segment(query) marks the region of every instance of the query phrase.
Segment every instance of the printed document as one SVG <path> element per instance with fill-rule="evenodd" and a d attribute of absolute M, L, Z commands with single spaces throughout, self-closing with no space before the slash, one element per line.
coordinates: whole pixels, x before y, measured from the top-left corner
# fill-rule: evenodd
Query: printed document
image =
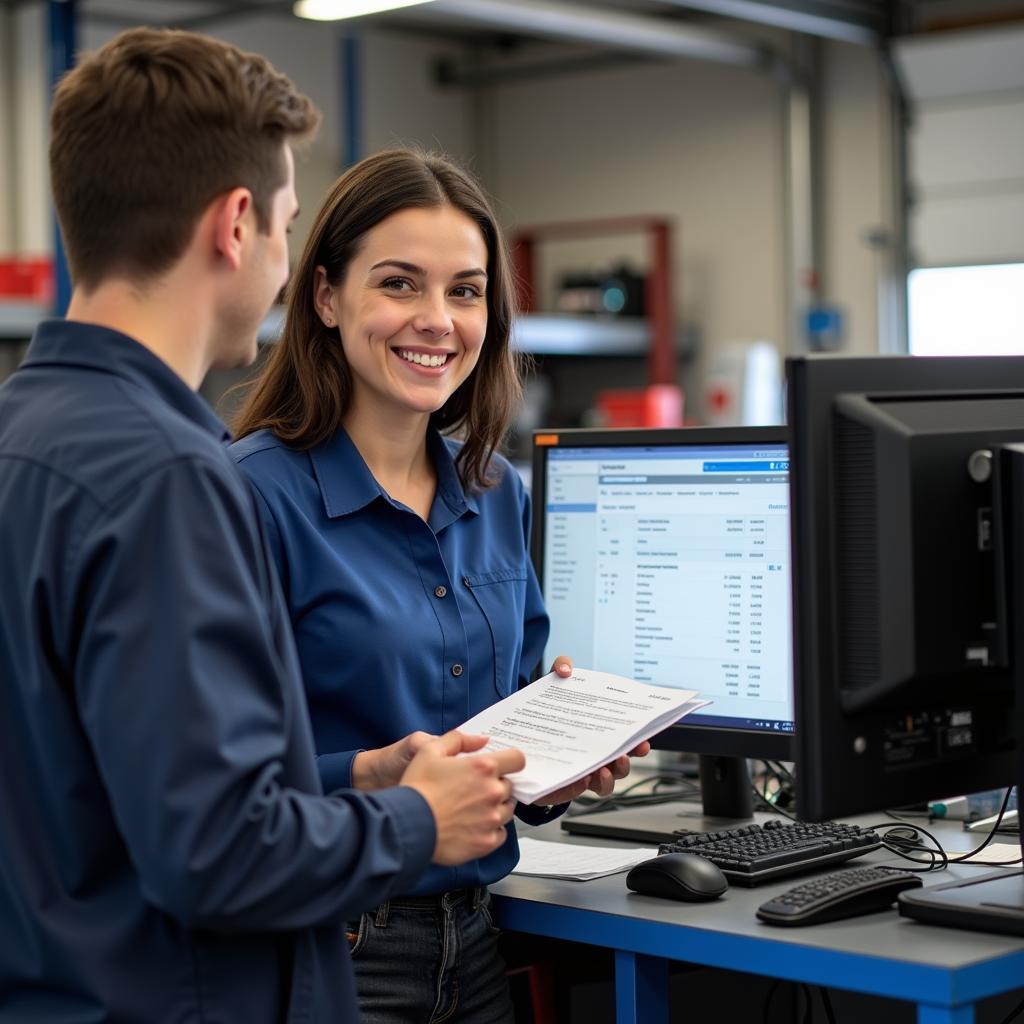
<path fill-rule="evenodd" d="M 526 755 L 526 768 L 507 777 L 513 783 L 513 795 L 521 802 L 534 803 L 556 790 L 575 782 L 628 751 L 674 722 L 711 702 L 697 699 L 697 691 L 649 685 L 611 674 L 575 667 L 570 677 L 564 679 L 552 672 L 478 714 L 458 728 L 463 732 L 491 737 L 483 752 L 516 747 Z"/>
<path fill-rule="evenodd" d="M 513 874 L 547 877 L 583 881 L 629 870 L 637 864 L 655 857 L 658 852 L 657 848 L 648 847 L 644 848 L 598 847 L 539 840 L 520 836 L 519 841 L 520 860 L 512 870 Z"/>

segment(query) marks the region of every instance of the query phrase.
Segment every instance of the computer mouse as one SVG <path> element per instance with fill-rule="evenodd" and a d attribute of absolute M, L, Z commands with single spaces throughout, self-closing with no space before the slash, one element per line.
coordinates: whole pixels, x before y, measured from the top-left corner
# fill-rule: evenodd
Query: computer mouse
<path fill-rule="evenodd" d="M 626 878 L 627 888 L 642 894 L 690 902 L 710 901 L 719 897 L 727 890 L 728 883 L 722 871 L 708 859 L 693 853 L 680 852 L 663 854 L 632 867 Z"/>

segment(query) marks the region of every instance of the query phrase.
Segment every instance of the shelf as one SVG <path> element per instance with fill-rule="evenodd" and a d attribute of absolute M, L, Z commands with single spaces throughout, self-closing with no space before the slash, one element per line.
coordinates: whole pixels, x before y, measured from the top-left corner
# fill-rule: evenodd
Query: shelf
<path fill-rule="evenodd" d="M 52 315 L 49 305 L 25 301 L 0 300 L 0 341 L 29 341 L 39 320 Z"/>
<path fill-rule="evenodd" d="M 257 332 L 257 338 L 259 343 L 272 343 L 278 341 L 284 325 L 286 307 L 282 305 L 274 305 L 263 320 Z"/>
<path fill-rule="evenodd" d="M 630 318 L 610 318 L 561 314 L 531 314 L 517 318 L 512 331 L 513 344 L 522 351 L 538 355 L 644 356 L 650 343 L 650 328 L 646 320 Z M 50 315 L 49 307 L 39 303 L 0 301 L 0 340 L 26 341 L 30 338 L 38 321 Z M 284 322 L 285 310 L 283 306 L 274 306 L 257 330 L 260 343 L 271 343 L 278 340 Z"/>
<path fill-rule="evenodd" d="M 650 329 L 647 321 L 640 318 L 620 318 L 558 314 L 530 314 L 516 318 L 512 332 L 513 345 L 525 352 L 542 355 L 642 356 L 647 353 L 650 342 Z M 275 306 L 259 328 L 258 336 L 260 343 L 272 343 L 279 339 L 284 320 L 284 306 Z"/>
<path fill-rule="evenodd" d="M 527 314 L 516 319 L 512 332 L 513 344 L 522 351 L 537 355 L 643 356 L 647 353 L 651 339 L 650 324 L 642 318 L 619 318 L 562 314 Z"/>

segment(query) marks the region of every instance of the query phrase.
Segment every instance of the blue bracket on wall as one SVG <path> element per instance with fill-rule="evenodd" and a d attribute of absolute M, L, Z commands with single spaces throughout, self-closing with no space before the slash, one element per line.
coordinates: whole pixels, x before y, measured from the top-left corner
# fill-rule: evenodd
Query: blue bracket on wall
<path fill-rule="evenodd" d="M 49 9 L 50 69 L 51 97 L 61 77 L 74 66 L 76 46 L 77 0 L 50 0 Z M 59 225 L 54 214 L 53 221 L 54 243 L 54 316 L 65 316 L 71 297 L 72 285 Z"/>
<path fill-rule="evenodd" d="M 358 162 L 362 156 L 362 40 L 357 32 L 347 31 L 341 37 L 342 114 L 341 137 L 343 141 L 342 161 L 344 169 Z"/>

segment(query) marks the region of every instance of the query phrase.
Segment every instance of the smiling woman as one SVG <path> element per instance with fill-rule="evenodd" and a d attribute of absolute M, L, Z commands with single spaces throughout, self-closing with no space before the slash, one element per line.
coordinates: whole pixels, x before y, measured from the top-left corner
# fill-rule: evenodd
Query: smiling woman
<path fill-rule="evenodd" d="M 233 453 L 254 487 L 282 579 L 302 664 L 323 787 L 372 789 L 398 784 L 412 755 L 430 734 L 446 732 L 529 681 L 548 637 L 548 621 L 528 553 L 530 506 L 519 477 L 496 450 L 520 394 L 518 367 L 509 343 L 511 308 L 509 269 L 503 239 L 483 192 L 469 176 L 445 159 L 403 150 L 373 156 L 345 173 L 330 193 L 293 277 L 284 337 L 240 416 Z M 496 818 L 494 848 L 461 868 L 431 867 L 414 888 L 348 923 L 363 1021 L 372 1024 L 395 1021 L 512 1022 L 512 1010 L 488 906 L 487 884 L 507 874 L 518 858 L 514 827 Z M 546 801 L 569 801 L 589 786 L 604 794 L 629 767 L 624 759 Z M 549 820 L 563 809 L 519 805 L 514 813 L 531 824 Z"/>
<path fill-rule="evenodd" d="M 444 322 L 455 325 L 482 318 L 484 331 L 475 366 L 428 414 L 431 428 L 458 434 L 466 440 L 455 455 L 460 477 L 467 486 L 487 488 L 489 467 L 521 396 L 519 357 L 509 343 L 514 301 L 506 243 L 486 197 L 473 178 L 444 157 L 407 150 L 389 150 L 365 159 L 339 178 L 323 203 L 292 279 L 284 332 L 233 425 L 238 437 L 265 428 L 295 449 L 308 450 L 334 436 L 342 422 L 348 427 L 350 407 L 356 398 L 355 341 L 350 338 L 352 317 L 370 316 L 370 297 L 387 297 L 393 310 L 414 306 L 413 321 L 400 339 L 409 354 L 436 355 L 455 352 Z M 388 340 L 399 321 L 388 316 L 371 326 Z M 394 349 L 398 340 L 382 343 Z"/>

